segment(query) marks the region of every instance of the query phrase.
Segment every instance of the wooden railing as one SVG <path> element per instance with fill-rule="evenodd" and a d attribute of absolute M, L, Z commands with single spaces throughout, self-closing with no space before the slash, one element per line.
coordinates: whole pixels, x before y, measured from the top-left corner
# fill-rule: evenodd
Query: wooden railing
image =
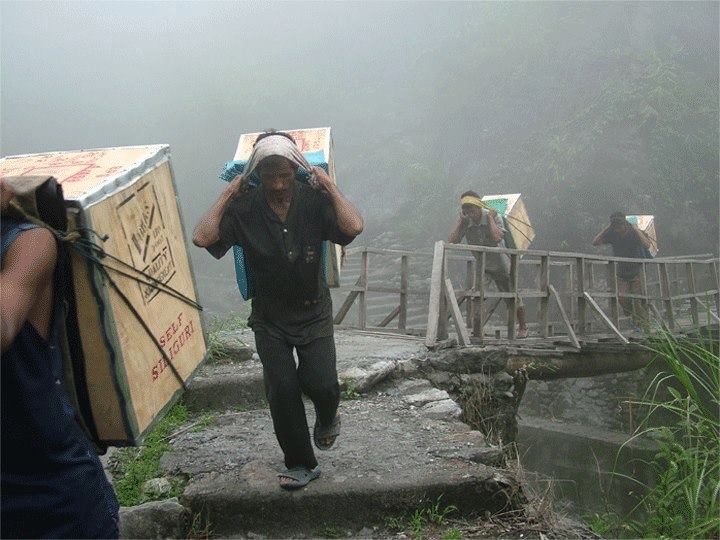
<path fill-rule="evenodd" d="M 334 325 L 342 325 L 352 306 L 357 302 L 358 310 L 357 324 L 355 327 L 361 330 L 392 331 L 410 334 L 417 333 L 417 329 L 410 329 L 407 324 L 408 305 L 410 296 L 428 297 L 429 291 L 425 288 L 411 287 L 409 280 L 411 260 L 418 258 L 428 260 L 433 256 L 430 252 L 382 249 L 367 247 L 359 247 L 348 251 L 348 256 L 359 256 L 361 261 L 360 266 L 360 274 L 354 285 L 342 288 L 349 293 L 334 315 Z M 370 255 L 376 256 L 381 259 L 383 265 L 393 264 L 387 259 L 399 260 L 399 268 L 397 268 L 400 278 L 399 286 L 390 286 L 386 283 L 377 284 L 370 281 Z M 383 319 L 374 325 L 369 323 L 367 313 L 368 295 L 372 293 L 378 293 L 389 296 L 398 295 L 398 304 Z M 396 326 L 389 326 L 394 320 L 398 320 Z"/>
<path fill-rule="evenodd" d="M 447 338 L 449 319 L 453 321 L 460 346 L 490 338 L 500 338 L 503 331 L 509 341 L 516 338 L 516 312 L 521 299 L 525 302 L 529 328 L 542 338 L 565 334 L 572 345 L 580 349 L 580 336 L 611 333 L 618 341 L 629 342 L 621 326 L 641 311 L 649 313 L 653 324 L 659 324 L 670 330 L 692 330 L 719 322 L 720 303 L 719 260 L 710 256 L 690 256 L 679 258 L 631 259 L 585 254 L 530 250 L 526 251 L 470 245 L 449 244 L 442 241 L 435 243 L 429 301 L 426 343 L 430 347 Z M 498 253 L 510 258 L 509 292 L 492 292 L 487 289 L 485 280 L 475 276 L 485 276 L 486 258 L 489 253 Z M 629 293 L 618 290 L 618 263 L 632 263 L 640 265 L 640 292 Z M 504 328 L 488 327 L 488 322 L 495 309 L 504 299 L 507 304 L 507 323 Z M 623 304 L 631 306 L 632 316 L 623 316 L 620 309 Z M 465 318 L 459 308 L 463 302 L 467 302 Z M 469 250 L 475 256 L 466 256 Z M 604 276 L 597 273 L 604 269 Z"/>

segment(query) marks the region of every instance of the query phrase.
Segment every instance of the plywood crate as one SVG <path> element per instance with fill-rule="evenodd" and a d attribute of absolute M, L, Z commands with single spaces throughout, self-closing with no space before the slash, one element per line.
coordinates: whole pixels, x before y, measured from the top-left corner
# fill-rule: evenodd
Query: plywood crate
<path fill-rule="evenodd" d="M 535 233 L 520 194 L 490 195 L 482 197 L 482 200 L 489 206 L 497 210 L 499 214 L 503 217 L 509 237 L 506 235 L 505 242 L 507 247 L 518 249 L 527 249 L 534 239 Z"/>
<path fill-rule="evenodd" d="M 160 350 L 160 346 L 184 382 L 190 378 L 207 355 L 199 309 L 153 285 L 151 280 L 107 257 L 103 258 L 110 280 L 105 277 L 97 266 L 70 248 L 77 316 L 92 421 L 101 443 L 115 445 L 136 445 L 161 414 L 181 395 L 183 387 Z M 102 245 L 104 251 L 196 302 L 197 294 L 188 256 L 170 160 L 169 146 L 154 145 L 39 154 L 7 157 L 0 162 L 0 176 L 52 175 L 62 184 L 69 220 L 68 229 L 79 228 L 95 231 L 99 237 L 85 232 L 85 237 Z M 149 329 L 149 333 L 124 301 L 123 294 Z M 119 274 L 118 269 L 143 279 L 144 283 Z M 117 285 L 122 295 L 113 288 L 110 279 Z M 97 239 L 105 235 L 107 239 L 103 242 Z"/>
<path fill-rule="evenodd" d="M 626 218 L 629 223 L 641 231 L 650 242 L 650 246 L 649 251 L 654 258 L 658 252 L 657 236 L 655 226 L 655 219 L 653 215 L 627 215 Z"/>
<path fill-rule="evenodd" d="M 298 147 L 310 165 L 322 167 L 337 185 L 332 149 L 331 127 L 303 129 L 281 130 L 293 137 Z M 328 287 L 339 287 L 342 250 L 340 246 L 327 241 L 323 244 L 323 271 Z M 261 132 L 241 134 L 233 160 L 240 165 L 239 171 L 250 157 L 255 141 Z M 244 255 L 241 246 L 234 246 L 234 251 L 237 280 L 243 298 L 247 299 L 251 296 L 245 265 Z M 227 180 L 233 179 L 227 176 Z"/>

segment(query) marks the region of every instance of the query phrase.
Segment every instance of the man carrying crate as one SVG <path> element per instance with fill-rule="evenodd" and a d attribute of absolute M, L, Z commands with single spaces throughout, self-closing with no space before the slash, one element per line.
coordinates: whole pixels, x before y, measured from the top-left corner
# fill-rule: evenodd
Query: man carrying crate
<path fill-rule="evenodd" d="M 206 248 L 214 257 L 220 258 L 234 245 L 242 246 L 254 295 L 249 323 L 255 334 L 256 345 L 263 367 L 265 388 L 276 435 L 283 451 L 287 470 L 280 474 L 280 486 L 285 489 L 298 489 L 321 475 L 311 444 L 302 396 L 306 395 L 314 402 L 316 417 L 313 438 L 318 449 L 330 449 L 340 431 L 340 418 L 337 412 L 339 401 L 331 300 L 329 290 L 322 276 L 321 259 L 322 242 L 326 240 L 345 246 L 363 231 L 363 220 L 355 206 L 343 195 L 325 171 L 318 167 L 310 167 L 289 135 L 281 132 L 268 132 L 258 136 L 243 174 L 231 182 L 194 231 L 193 241 L 197 246 Z M 295 176 L 300 166 L 311 172 L 310 185 L 299 182 Z M 260 186 L 250 189 L 249 179 L 254 171 L 260 176 Z M 297 352 L 299 366 L 294 365 L 293 348 Z"/>
<path fill-rule="evenodd" d="M 1 243 L 0 282 L 2 286 L 2 300 L 0 304 L 1 344 L 1 424 L 2 428 L 0 520 L 0 538 L 118 538 L 118 503 L 93 447 L 75 418 L 75 412 L 64 384 L 59 332 L 62 315 L 65 281 L 64 252 L 48 229 L 10 218 L 5 212 L 14 193 L 0 179 Z"/>
<path fill-rule="evenodd" d="M 458 243 L 465 237 L 468 244 L 493 247 L 505 247 L 504 239 L 505 233 L 502 220 L 495 209 L 487 207 L 478 194 L 473 191 L 466 191 L 460 198 L 461 206 L 460 215 L 448 239 L 448 243 Z M 494 281 L 499 291 L 504 292 L 510 292 L 510 277 L 508 256 L 500 253 L 485 253 L 485 274 Z M 527 338 L 528 332 L 526 324 L 525 309 L 519 296 L 516 313 L 518 321 L 517 338 Z M 477 281 L 485 278 L 479 274 L 480 253 L 472 252 L 478 261 L 477 270 Z M 512 309 L 512 299 L 506 298 L 507 309 Z"/>
<path fill-rule="evenodd" d="M 626 215 L 622 212 L 615 212 L 610 217 L 610 222 L 592 241 L 592 246 L 599 246 L 603 244 L 611 244 L 613 251 L 613 255 L 617 257 L 642 259 L 651 257 L 650 253 L 651 243 L 644 233 L 637 229 L 627 221 Z M 629 299 L 621 295 L 630 294 L 645 294 L 640 278 L 641 267 L 638 263 L 626 262 L 619 262 L 617 266 L 618 290 L 621 305 L 625 314 L 633 318 L 633 323 L 641 327 L 647 327 L 649 320 L 646 303 L 641 300 Z"/>

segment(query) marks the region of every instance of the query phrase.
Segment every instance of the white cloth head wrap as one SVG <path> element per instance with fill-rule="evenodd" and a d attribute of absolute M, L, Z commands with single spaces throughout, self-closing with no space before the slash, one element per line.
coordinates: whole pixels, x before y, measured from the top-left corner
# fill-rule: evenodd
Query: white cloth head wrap
<path fill-rule="evenodd" d="M 262 160 L 271 156 L 280 156 L 285 158 L 298 167 L 302 167 L 310 174 L 310 178 L 309 182 L 312 187 L 317 187 L 312 166 L 307 161 L 294 142 L 282 135 L 271 135 L 262 139 L 256 143 L 244 169 L 243 175 L 248 178 L 259 165 Z"/>

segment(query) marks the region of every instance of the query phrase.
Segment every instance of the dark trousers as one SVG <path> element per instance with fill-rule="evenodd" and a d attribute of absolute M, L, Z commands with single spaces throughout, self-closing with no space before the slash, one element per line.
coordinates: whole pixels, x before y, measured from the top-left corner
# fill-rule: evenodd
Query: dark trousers
<path fill-rule="evenodd" d="M 335 345 L 333 336 L 319 338 L 305 345 L 294 346 L 284 340 L 259 331 L 255 336 L 256 348 L 263 366 L 264 385 L 276 436 L 284 454 L 286 468 L 304 466 L 312 469 L 318 465 L 313 449 L 302 398 L 303 394 L 311 399 L 315 407 L 316 421 L 323 425 L 328 425 L 335 417 L 339 402 L 340 391 L 337 378 Z M 293 354 L 293 348 L 297 351 L 298 361 L 297 368 Z"/>

